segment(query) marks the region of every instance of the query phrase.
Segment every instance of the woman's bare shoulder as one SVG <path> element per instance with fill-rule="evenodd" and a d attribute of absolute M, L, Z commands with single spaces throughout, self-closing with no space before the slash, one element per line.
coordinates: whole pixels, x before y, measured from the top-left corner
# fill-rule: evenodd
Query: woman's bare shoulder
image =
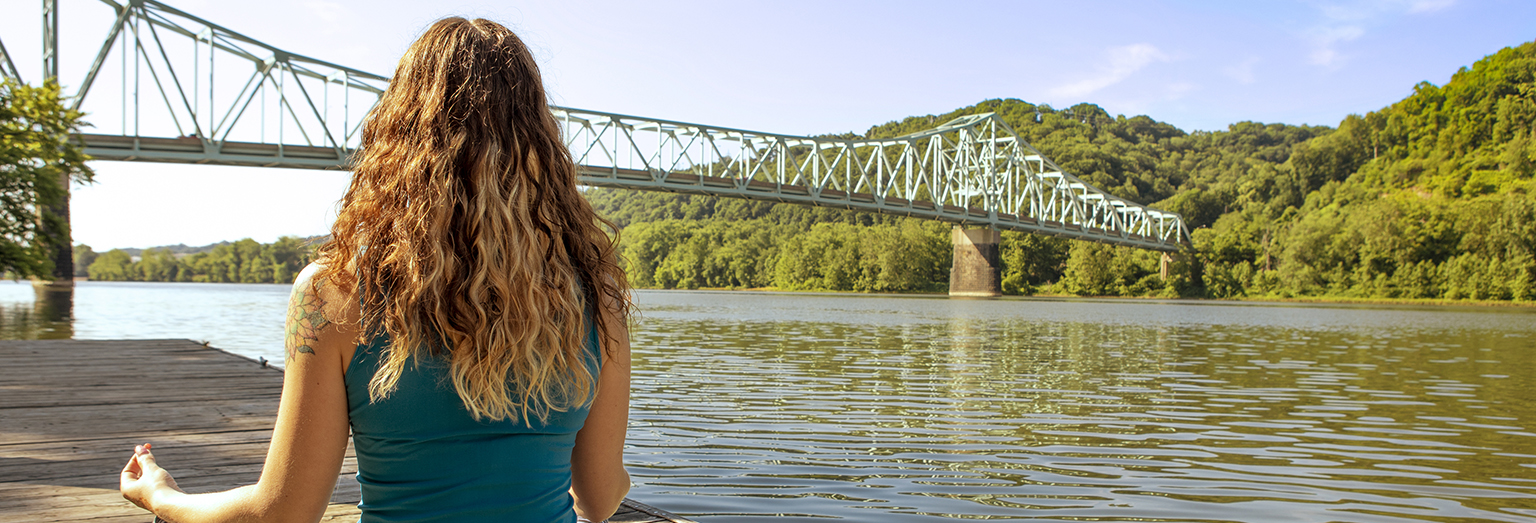
<path fill-rule="evenodd" d="M 312 353 L 327 346 L 347 346 L 355 335 L 355 326 L 360 315 L 357 301 L 349 296 L 336 286 L 327 281 L 323 264 L 317 262 L 309 265 L 297 276 L 291 292 L 288 310 L 285 345 L 290 359 L 299 354 Z"/>

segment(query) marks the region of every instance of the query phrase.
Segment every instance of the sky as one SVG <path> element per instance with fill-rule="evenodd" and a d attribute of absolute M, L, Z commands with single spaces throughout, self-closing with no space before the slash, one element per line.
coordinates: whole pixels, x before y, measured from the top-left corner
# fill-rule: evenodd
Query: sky
<path fill-rule="evenodd" d="M 1498 50 L 1536 38 L 1536 2 L 1507 0 L 1259 0 L 1029 1 L 783 1 L 771 2 L 566 0 L 557 2 L 294 0 L 249 1 L 167 0 L 174 7 L 291 52 L 388 75 L 407 46 L 434 20 L 447 16 L 483 17 L 506 24 L 531 45 L 555 105 L 786 134 L 854 133 L 909 116 L 940 114 L 993 98 L 1015 98 L 1060 108 L 1088 101 L 1114 114 L 1147 115 L 1188 131 L 1221 130 L 1240 120 L 1334 126 L 1348 114 L 1377 110 L 1407 96 L 1419 81 L 1443 84 L 1460 68 Z M 176 244 L 199 245 L 248 237 L 267 243 L 282 235 L 325 235 L 349 178 L 342 172 L 94 161 L 97 183 L 72 189 L 73 238 L 98 250 Z M 77 85 L 103 39 L 111 8 L 91 0 L 61 0 L 62 81 Z M 1 0 L 0 38 L 28 81 L 41 77 L 39 0 Z M 96 87 L 88 97 L 87 110 L 98 97 L 120 96 L 110 88 Z"/>

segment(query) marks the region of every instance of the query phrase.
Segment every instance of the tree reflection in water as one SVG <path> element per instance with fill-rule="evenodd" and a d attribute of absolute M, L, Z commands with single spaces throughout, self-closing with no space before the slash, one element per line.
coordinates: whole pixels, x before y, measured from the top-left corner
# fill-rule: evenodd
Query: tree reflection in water
<path fill-rule="evenodd" d="M 0 302 L 0 339 L 69 339 L 73 337 L 72 323 L 74 300 L 74 285 L 54 285 L 43 282 L 38 282 L 33 285 L 35 296 L 32 302 Z"/>

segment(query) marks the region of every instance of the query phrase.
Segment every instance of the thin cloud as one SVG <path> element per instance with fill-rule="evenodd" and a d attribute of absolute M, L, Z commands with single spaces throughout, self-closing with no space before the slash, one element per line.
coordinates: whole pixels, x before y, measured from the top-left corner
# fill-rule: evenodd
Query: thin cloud
<path fill-rule="evenodd" d="M 1391 19 L 1405 15 L 1414 15 L 1437 12 L 1454 6 L 1458 0 L 1357 0 L 1316 4 L 1323 20 L 1307 32 L 1306 39 L 1310 41 L 1312 48 L 1307 60 L 1314 65 L 1331 68 L 1339 67 L 1349 58 L 1340 48 L 1342 44 L 1361 38 L 1371 26 L 1382 24 Z"/>
<path fill-rule="evenodd" d="M 319 0 L 306 2 L 302 5 L 311 15 L 320 20 L 327 22 L 337 22 L 342 20 L 347 14 L 347 8 L 339 3 L 333 1 Z"/>
<path fill-rule="evenodd" d="M 1167 85 L 1165 88 L 1166 94 L 1166 99 L 1171 100 L 1176 100 L 1182 98 L 1189 93 L 1199 89 L 1199 85 L 1188 82 L 1176 82 Z"/>
<path fill-rule="evenodd" d="M 1365 34 L 1365 28 L 1354 25 L 1343 25 L 1345 26 L 1328 27 L 1315 32 L 1312 38 L 1314 47 L 1309 59 L 1312 64 L 1327 67 L 1335 67 L 1343 64 L 1344 57 L 1337 48 L 1340 43 L 1347 42 L 1357 39 Z"/>
<path fill-rule="evenodd" d="M 1450 7 L 1456 4 L 1458 0 L 1420 0 L 1412 2 L 1408 12 L 1412 14 L 1426 13 L 1439 11 Z"/>
<path fill-rule="evenodd" d="M 1228 77 L 1244 85 L 1255 83 L 1256 79 L 1255 66 L 1259 63 L 1259 58 L 1255 56 L 1251 56 L 1238 63 L 1223 69 L 1223 73 Z"/>
<path fill-rule="evenodd" d="M 1079 81 L 1059 86 L 1049 91 L 1053 95 L 1059 97 L 1081 98 L 1122 81 L 1155 62 L 1168 61 L 1168 56 L 1151 44 L 1141 43 L 1110 48 L 1107 52 L 1108 60 L 1096 75 Z"/>

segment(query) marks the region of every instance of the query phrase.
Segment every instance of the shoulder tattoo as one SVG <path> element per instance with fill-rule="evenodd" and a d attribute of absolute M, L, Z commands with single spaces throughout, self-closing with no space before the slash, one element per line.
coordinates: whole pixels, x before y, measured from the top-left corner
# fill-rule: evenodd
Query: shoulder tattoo
<path fill-rule="evenodd" d="M 302 281 L 295 285 L 291 295 L 286 322 L 285 345 L 288 359 L 292 360 L 300 354 L 314 354 L 314 345 L 318 340 L 320 331 L 332 323 L 324 316 L 325 301 L 320 295 L 320 288 L 323 280 Z"/>

